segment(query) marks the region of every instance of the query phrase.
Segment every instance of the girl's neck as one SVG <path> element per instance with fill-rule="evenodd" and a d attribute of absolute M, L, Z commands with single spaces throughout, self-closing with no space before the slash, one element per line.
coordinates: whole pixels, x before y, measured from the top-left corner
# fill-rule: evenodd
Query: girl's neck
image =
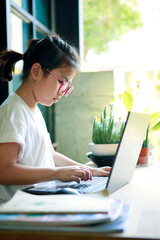
<path fill-rule="evenodd" d="M 36 102 L 33 94 L 31 89 L 26 87 L 28 86 L 24 83 L 22 83 L 22 85 L 16 90 L 16 94 L 23 99 L 23 100 L 29 107 L 32 111 L 35 111 L 36 110 L 37 102 Z"/>

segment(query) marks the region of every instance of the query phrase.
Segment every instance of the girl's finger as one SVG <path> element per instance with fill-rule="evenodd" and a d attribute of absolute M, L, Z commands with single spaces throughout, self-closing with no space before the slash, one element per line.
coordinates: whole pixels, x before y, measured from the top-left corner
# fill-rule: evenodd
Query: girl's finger
<path fill-rule="evenodd" d="M 76 170 L 77 175 L 81 178 L 82 181 L 85 181 L 90 179 L 90 177 L 89 173 L 83 170 L 81 170 L 77 172 Z"/>
<path fill-rule="evenodd" d="M 80 178 L 79 177 L 74 175 L 75 176 L 71 176 L 71 180 L 73 181 L 77 181 L 75 182 L 80 183 Z"/>
<path fill-rule="evenodd" d="M 110 171 L 111 169 L 111 167 L 107 167 L 109 166 L 105 167 L 101 167 L 100 169 L 104 170 L 105 171 Z"/>

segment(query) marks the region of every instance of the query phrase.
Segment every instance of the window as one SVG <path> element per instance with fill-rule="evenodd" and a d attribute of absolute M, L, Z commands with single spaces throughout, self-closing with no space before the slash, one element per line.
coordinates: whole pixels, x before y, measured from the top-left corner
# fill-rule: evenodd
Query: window
<path fill-rule="evenodd" d="M 8 48 L 22 53 L 26 52 L 27 42 L 30 38 L 41 38 L 48 34 L 52 33 L 51 11 L 53 6 L 52 5 L 53 1 L 49 0 L 13 0 L 11 1 L 7 0 L 8 15 L 7 18 L 9 28 L 8 33 Z M 48 108 L 43 106 L 39 106 L 45 119 L 48 129 L 51 134 L 52 141 L 54 141 L 54 107 Z M 15 71 L 14 80 L 9 83 L 9 93 L 15 91 L 20 84 L 20 78 L 19 73 L 20 75 L 23 65 L 23 61 L 18 61 L 15 67 Z"/>
<path fill-rule="evenodd" d="M 120 96 L 122 96 L 126 91 L 132 95 L 134 100 L 132 110 L 137 111 L 151 113 L 151 114 L 159 111 L 160 101 L 160 63 L 159 59 L 160 53 L 160 1 L 156 0 L 151 1 L 139 0 L 116 0 L 118 1 L 102 0 L 83 0 L 83 32 L 84 46 L 82 47 L 84 56 L 81 69 L 85 72 L 93 72 L 104 71 L 113 72 L 114 78 L 114 100 L 117 116 L 126 116 L 127 110 Z M 152 134 L 155 142 L 156 135 Z"/>
<path fill-rule="evenodd" d="M 49 0 L 46 1 L 42 0 L 34 1 L 36 0 L 12 0 L 10 6 L 10 29 L 8 38 L 10 39 L 9 48 L 10 48 L 17 51 L 22 53 L 25 52 L 26 48 L 27 41 L 31 38 L 41 38 L 45 36 L 46 34 L 50 34 L 51 32 L 51 11 L 49 11 L 51 5 L 51 1 Z M 10 92 L 15 91 L 19 84 L 18 81 L 19 76 L 18 76 L 22 69 L 22 62 L 18 62 L 16 65 L 15 72 L 16 73 L 15 77 L 15 81 L 11 82 L 10 87 Z"/>
<path fill-rule="evenodd" d="M 160 100 L 159 96 L 160 76 L 160 63 L 159 59 L 160 51 L 160 1 L 154 0 L 152 2 L 143 0 L 127 0 L 119 1 L 99 0 L 98 2 L 95 0 L 83 0 L 83 27 L 84 49 L 84 57 L 82 63 L 82 71 L 90 72 L 103 71 L 114 71 L 115 89 L 115 98 L 118 102 L 119 95 L 125 90 L 130 91 L 132 88 L 132 93 L 136 99 L 136 95 L 144 96 L 142 101 L 137 100 L 136 110 L 144 111 L 145 108 L 149 108 L 153 111 L 159 110 L 159 104 Z"/>
<path fill-rule="evenodd" d="M 49 0 L 47 5 L 46 2 L 46 0 L 36 0 L 35 3 L 36 15 L 36 19 L 44 25 L 49 28 L 51 27 L 50 14 L 48 14 L 50 11 L 50 2 Z"/>
<path fill-rule="evenodd" d="M 27 42 L 32 33 L 31 32 L 31 24 L 28 22 L 26 22 L 22 19 L 13 13 L 11 11 L 10 23 L 11 29 L 10 27 L 11 43 L 10 41 L 11 46 L 10 48 L 18 52 L 22 53 L 26 51 L 26 48 Z M 11 82 L 12 85 L 13 83 L 13 91 L 15 91 L 19 84 L 18 82 L 19 80 L 19 75 L 22 70 L 22 61 L 18 61 L 15 68 L 15 72 L 14 81 Z M 16 32 L 15 30 L 16 28 Z"/>

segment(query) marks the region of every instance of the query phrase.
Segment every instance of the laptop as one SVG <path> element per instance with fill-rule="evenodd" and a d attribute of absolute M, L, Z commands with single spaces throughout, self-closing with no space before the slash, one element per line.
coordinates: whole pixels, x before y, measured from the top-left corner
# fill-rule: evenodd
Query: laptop
<path fill-rule="evenodd" d="M 75 182 L 69 182 L 53 181 L 35 184 L 33 187 L 24 190 L 24 191 L 35 194 L 49 194 L 64 193 L 64 189 L 73 189 L 79 193 L 83 194 L 88 193 L 97 192 L 105 189 L 109 190 L 109 195 L 122 187 L 128 183 L 129 183 L 132 178 L 137 162 L 142 145 L 143 141 L 145 138 L 146 132 L 150 119 L 150 115 L 148 114 L 140 113 L 129 111 L 128 114 L 123 131 L 120 142 L 117 149 L 114 160 L 109 177 L 93 177 L 93 180 L 83 181 L 79 183 Z"/>

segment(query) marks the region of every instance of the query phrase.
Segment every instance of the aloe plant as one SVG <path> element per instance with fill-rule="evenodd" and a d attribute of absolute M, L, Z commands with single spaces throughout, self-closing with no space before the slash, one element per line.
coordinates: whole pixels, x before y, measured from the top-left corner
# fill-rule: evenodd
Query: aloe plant
<path fill-rule="evenodd" d="M 149 124 L 147 129 L 145 138 L 142 145 L 142 148 L 148 148 L 149 146 L 149 136 L 148 138 L 149 132 L 150 124 Z"/>
<path fill-rule="evenodd" d="M 105 106 L 103 112 L 101 112 L 100 117 L 100 121 L 98 121 L 97 116 L 94 117 L 92 135 L 92 142 L 96 144 L 104 144 L 115 143 L 119 143 L 123 129 L 124 125 L 124 123 L 122 123 L 120 130 L 114 128 L 114 116 L 112 112 L 113 111 L 110 111 L 109 118 L 107 118 L 107 106 Z"/>

